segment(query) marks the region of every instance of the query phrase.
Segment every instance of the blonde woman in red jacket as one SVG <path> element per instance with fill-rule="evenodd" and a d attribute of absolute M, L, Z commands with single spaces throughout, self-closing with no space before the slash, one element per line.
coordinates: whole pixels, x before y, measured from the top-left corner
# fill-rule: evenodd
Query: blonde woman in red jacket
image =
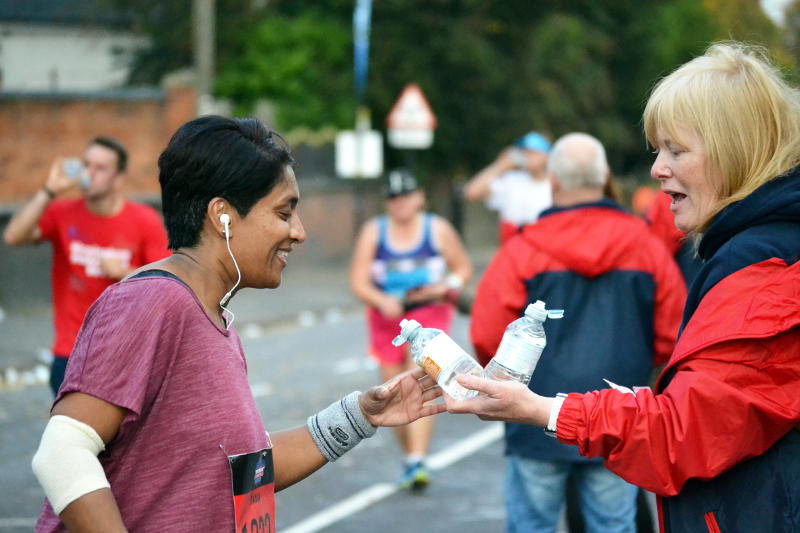
<path fill-rule="evenodd" d="M 781 533 L 800 532 L 800 391 L 800 168 L 800 97 L 759 49 L 733 43 L 715 45 L 662 80 L 653 90 L 644 113 L 645 134 L 657 153 L 650 173 L 672 199 L 670 207 L 678 227 L 695 235 L 703 264 L 689 290 L 678 342 L 654 390 L 615 388 L 543 398 L 518 383 L 494 382 L 463 375 L 458 381 L 485 394 L 462 403 L 447 402 L 450 412 L 473 412 L 485 419 L 513 421 L 541 426 L 565 443 L 575 445 L 583 456 L 604 457 L 606 466 L 625 479 L 659 495 L 660 525 L 664 532 L 766 531 Z"/>

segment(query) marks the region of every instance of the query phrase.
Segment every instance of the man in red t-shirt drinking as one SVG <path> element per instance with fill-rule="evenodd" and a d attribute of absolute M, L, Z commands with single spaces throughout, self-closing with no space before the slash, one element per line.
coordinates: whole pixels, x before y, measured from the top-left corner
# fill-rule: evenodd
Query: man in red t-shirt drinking
<path fill-rule="evenodd" d="M 82 161 L 59 158 L 54 161 L 44 186 L 11 218 L 4 234 L 5 243 L 14 246 L 32 244 L 47 240 L 53 246 L 52 277 L 55 335 L 52 351 L 54 356 L 49 383 L 55 394 L 61 384 L 69 355 L 86 312 L 90 306 L 108 286 L 124 277 L 135 268 L 168 256 L 166 234 L 159 214 L 152 208 L 129 201 L 123 192 L 128 153 L 118 140 L 108 137 L 97 137 L 88 144 Z M 78 192 L 82 195 L 76 199 L 55 199 L 64 194 Z"/>

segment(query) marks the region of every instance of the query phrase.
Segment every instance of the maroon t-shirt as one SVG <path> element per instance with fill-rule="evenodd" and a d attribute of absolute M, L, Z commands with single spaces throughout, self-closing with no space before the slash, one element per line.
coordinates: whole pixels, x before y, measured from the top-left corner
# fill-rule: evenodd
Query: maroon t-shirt
<path fill-rule="evenodd" d="M 56 402 L 66 394 L 77 391 L 91 395 L 128 410 L 117 435 L 99 456 L 128 531 L 234 531 L 233 487 L 227 456 L 249 453 L 271 447 L 248 384 L 245 358 L 237 333 L 222 329 L 211 321 L 190 289 L 175 279 L 150 277 L 123 281 L 108 288 L 88 312 L 67 367 L 66 376 Z M 35 531 L 40 532 L 66 531 L 46 500 Z"/>

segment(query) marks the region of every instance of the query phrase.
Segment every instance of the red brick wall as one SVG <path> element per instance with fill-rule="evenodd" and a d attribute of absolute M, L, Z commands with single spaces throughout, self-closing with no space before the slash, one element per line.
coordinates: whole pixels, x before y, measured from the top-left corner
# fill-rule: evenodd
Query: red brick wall
<path fill-rule="evenodd" d="M 196 116 L 196 94 L 193 88 L 173 87 L 160 95 L 151 93 L 145 96 L 102 96 L 86 98 L 61 96 L 49 98 L 41 96 L 27 98 L 22 95 L 0 97 L 0 206 L 13 206 L 23 202 L 44 183 L 52 161 L 59 156 L 80 156 L 91 138 L 98 135 L 111 135 L 121 140 L 129 150 L 128 192 L 135 195 L 154 196 L 159 192 L 157 177 L 157 158 L 171 136 L 180 125 Z"/>

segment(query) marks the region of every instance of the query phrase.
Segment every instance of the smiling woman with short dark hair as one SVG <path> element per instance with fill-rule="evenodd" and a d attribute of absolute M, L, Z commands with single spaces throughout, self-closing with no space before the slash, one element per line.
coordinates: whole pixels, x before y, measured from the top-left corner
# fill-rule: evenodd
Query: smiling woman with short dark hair
<path fill-rule="evenodd" d="M 307 238 L 297 210 L 300 195 L 289 152 L 279 137 L 255 120 L 208 116 L 191 121 L 177 131 L 159 159 L 164 211 L 172 257 L 147 265 L 108 289 L 88 312 L 32 466 L 47 496 L 36 531 L 110 532 L 129 531 L 241 531 L 256 522 L 260 531 L 275 531 L 274 493 L 299 481 L 375 433 L 376 426 L 405 424 L 443 410 L 443 405 L 424 406 L 442 393 L 420 368 L 362 393 L 356 391 L 309 418 L 305 427 L 267 434 L 249 387 L 245 355 L 225 304 L 242 288 L 278 288 L 292 249 Z"/>

